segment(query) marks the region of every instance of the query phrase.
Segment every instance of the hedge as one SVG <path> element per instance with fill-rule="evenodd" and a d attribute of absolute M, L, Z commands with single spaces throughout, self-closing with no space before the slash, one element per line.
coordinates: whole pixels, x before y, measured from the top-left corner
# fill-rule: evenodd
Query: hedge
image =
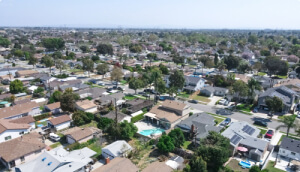
<path fill-rule="evenodd" d="M 147 112 L 145 112 L 141 114 L 131 118 L 131 123 L 134 123 L 143 119 L 144 118 L 144 114 Z"/>
<path fill-rule="evenodd" d="M 47 118 L 53 115 L 50 114 L 52 113 L 46 113 L 36 116 L 32 117 L 36 120 L 35 121 L 43 120 L 41 119 Z"/>

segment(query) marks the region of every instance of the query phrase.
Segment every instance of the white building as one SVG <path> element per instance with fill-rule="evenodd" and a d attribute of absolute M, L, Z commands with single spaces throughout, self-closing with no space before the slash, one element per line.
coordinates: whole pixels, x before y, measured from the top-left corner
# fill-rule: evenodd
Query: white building
<path fill-rule="evenodd" d="M 299 161 L 300 159 L 300 142 L 299 140 L 295 140 L 287 137 L 284 137 L 282 140 L 279 150 L 278 154 L 287 158 L 291 158 L 290 159 Z"/>
<path fill-rule="evenodd" d="M 63 130 L 61 129 L 69 128 L 71 124 L 71 120 L 72 121 L 70 117 L 67 115 L 63 115 L 55 118 L 53 118 L 47 121 L 49 127 L 57 129 L 56 130 L 56 131 Z"/>
<path fill-rule="evenodd" d="M 126 157 L 128 154 L 132 149 L 132 148 L 127 142 L 123 140 L 118 140 L 120 141 L 116 141 L 108 145 L 102 149 L 102 156 L 106 158 L 113 159 L 116 157 Z"/>

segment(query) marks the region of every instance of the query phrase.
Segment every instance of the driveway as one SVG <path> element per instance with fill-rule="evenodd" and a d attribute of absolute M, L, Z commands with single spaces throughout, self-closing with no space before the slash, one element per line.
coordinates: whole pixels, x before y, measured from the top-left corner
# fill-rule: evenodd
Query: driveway
<path fill-rule="evenodd" d="M 214 96 L 208 99 L 212 100 L 206 105 L 213 106 L 214 106 L 216 102 L 220 100 L 221 98 L 222 100 L 222 97 Z"/>

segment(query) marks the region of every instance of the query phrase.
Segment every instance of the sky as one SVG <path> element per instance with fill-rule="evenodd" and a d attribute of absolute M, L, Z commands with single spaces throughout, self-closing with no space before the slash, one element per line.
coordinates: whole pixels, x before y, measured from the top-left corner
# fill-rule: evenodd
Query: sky
<path fill-rule="evenodd" d="M 33 26 L 50 27 L 80 27 L 119 28 L 151 28 L 162 29 L 167 28 L 190 29 L 300 29 L 300 0 L 0 0 L 0 26 L 22 26 L 29 27 Z"/>

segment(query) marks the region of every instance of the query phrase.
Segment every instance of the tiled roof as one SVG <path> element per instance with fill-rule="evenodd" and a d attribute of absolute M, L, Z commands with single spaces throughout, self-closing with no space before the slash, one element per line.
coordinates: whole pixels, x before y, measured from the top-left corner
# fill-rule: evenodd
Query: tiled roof
<path fill-rule="evenodd" d="M 49 121 L 54 125 L 56 125 L 70 121 L 71 121 L 71 117 L 70 119 L 69 115 L 64 115 L 54 118 L 50 119 Z"/>

